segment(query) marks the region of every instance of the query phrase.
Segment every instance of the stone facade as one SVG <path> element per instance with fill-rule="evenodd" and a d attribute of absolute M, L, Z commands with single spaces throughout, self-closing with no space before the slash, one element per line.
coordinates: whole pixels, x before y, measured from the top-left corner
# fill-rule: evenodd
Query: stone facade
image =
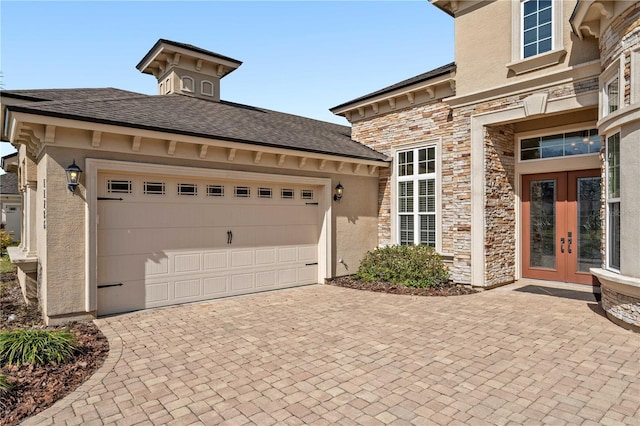
<path fill-rule="evenodd" d="M 607 286 L 603 286 L 601 290 L 602 298 L 602 306 L 608 316 L 613 317 L 632 327 L 636 331 L 640 331 L 640 298 L 635 297 L 623 294 L 611 289 Z"/>
<path fill-rule="evenodd" d="M 452 256 L 451 276 L 455 282 L 477 286 L 492 286 L 512 282 L 516 276 L 516 243 L 515 146 L 514 128 L 511 124 L 486 128 L 484 143 L 484 219 L 485 223 L 484 244 L 484 258 L 485 268 L 484 281 L 480 283 L 471 281 L 471 118 L 476 115 L 522 106 L 525 98 L 535 92 L 527 92 L 460 107 L 450 106 L 446 101 L 440 100 L 364 119 L 353 123 L 352 139 L 393 157 L 394 148 L 422 142 L 426 145 L 441 139 L 441 190 L 440 194 L 442 246 L 437 248 L 441 254 Z M 379 203 L 378 244 L 382 246 L 397 243 L 392 239 L 392 222 L 391 177 L 381 171 L 379 185 Z M 545 93 L 550 100 L 598 91 L 598 79 L 593 77 L 548 87 L 534 93 Z"/>

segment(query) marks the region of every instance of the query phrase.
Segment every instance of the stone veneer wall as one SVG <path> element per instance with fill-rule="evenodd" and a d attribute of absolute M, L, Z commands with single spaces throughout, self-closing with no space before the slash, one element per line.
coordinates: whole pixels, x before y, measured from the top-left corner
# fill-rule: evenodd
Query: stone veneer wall
<path fill-rule="evenodd" d="M 393 147 L 405 144 L 421 142 L 427 143 L 441 137 L 441 169 L 442 241 L 441 254 L 453 254 L 452 278 L 455 282 L 477 286 L 488 286 L 512 281 L 515 276 L 515 236 L 516 228 L 514 182 L 515 141 L 512 127 L 507 125 L 488 129 L 485 134 L 485 178 L 486 182 L 485 219 L 487 227 L 491 231 L 485 233 L 485 282 L 471 284 L 471 117 L 475 115 L 520 106 L 531 93 L 523 93 L 465 106 L 453 108 L 441 101 L 384 114 L 352 123 L 352 138 L 391 157 Z M 378 242 L 381 246 L 395 243 L 391 238 L 391 178 L 383 172 L 380 176 Z M 547 93 L 550 100 L 597 91 L 599 86 L 597 77 L 550 87 L 539 91 Z"/>
<path fill-rule="evenodd" d="M 515 241 L 516 231 L 515 161 L 514 146 L 515 137 L 513 124 L 494 127 L 487 127 L 485 133 L 485 229 L 485 285 L 490 286 L 510 283 L 515 280 L 515 271 L 516 245 Z"/>
<path fill-rule="evenodd" d="M 630 105 L 630 100 L 631 88 L 630 84 L 631 72 L 631 49 L 640 45 L 640 2 L 630 3 L 630 7 L 617 17 L 601 36 L 599 41 L 601 65 L 603 71 L 614 61 L 620 58 L 624 68 L 623 74 L 625 83 L 624 90 L 624 105 Z"/>

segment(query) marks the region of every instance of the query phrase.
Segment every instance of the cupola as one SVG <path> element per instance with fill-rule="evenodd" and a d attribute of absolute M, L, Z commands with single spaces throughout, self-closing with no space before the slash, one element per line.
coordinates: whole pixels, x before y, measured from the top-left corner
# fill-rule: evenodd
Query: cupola
<path fill-rule="evenodd" d="M 215 101 L 220 101 L 220 79 L 227 75 L 240 66 L 242 62 L 195 46 L 163 39 L 159 39 L 151 49 L 137 65 L 137 69 L 143 73 L 154 75 L 158 82 L 158 95 L 179 94 Z"/>

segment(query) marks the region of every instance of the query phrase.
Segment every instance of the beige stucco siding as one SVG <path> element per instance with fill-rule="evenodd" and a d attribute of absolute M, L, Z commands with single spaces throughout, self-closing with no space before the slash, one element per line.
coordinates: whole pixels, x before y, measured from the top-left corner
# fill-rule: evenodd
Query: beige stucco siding
<path fill-rule="evenodd" d="M 83 170 L 87 170 L 85 160 L 89 158 L 217 170 L 243 171 L 257 173 L 326 178 L 331 178 L 331 192 L 339 181 L 345 187 L 345 194 L 340 202 L 331 202 L 332 241 L 331 260 L 331 276 L 350 274 L 356 271 L 363 255 L 376 247 L 378 242 L 377 223 L 377 173 L 369 175 L 366 166 L 359 171 L 360 175 L 353 175 L 354 166 L 348 165 L 343 166 L 343 173 L 338 173 L 333 162 L 325 171 L 299 170 L 299 159 L 289 158 L 282 163 L 287 167 L 277 167 L 275 155 L 271 159 L 267 153 L 262 157 L 265 167 L 246 164 L 255 162 L 251 152 L 238 151 L 234 162 L 220 162 L 197 160 L 198 147 L 188 144 L 178 144 L 175 153 L 176 158 L 166 157 L 166 142 L 142 138 L 140 153 L 131 153 L 131 137 L 104 133 L 98 148 L 78 148 L 47 145 L 39 158 L 38 167 L 39 174 L 46 177 L 46 231 L 44 227 L 44 187 L 38 191 L 37 217 L 39 277 L 44 312 L 48 319 L 55 324 L 57 316 L 86 317 L 87 296 L 85 272 L 87 253 L 84 243 L 86 230 L 85 218 L 87 194 L 86 187 L 88 176 L 83 174 L 80 185 L 73 196 L 67 188 L 65 169 L 74 160 Z M 58 127 L 56 131 L 56 141 L 73 146 L 91 146 L 92 133 L 88 131 Z M 343 259 L 344 264 L 339 264 L 337 259 Z"/>
<path fill-rule="evenodd" d="M 462 96 L 472 93 L 514 83 L 531 78 L 543 76 L 557 71 L 598 59 L 599 53 L 597 40 L 589 39 L 581 40 L 573 34 L 568 20 L 575 6 L 575 1 L 556 1 L 562 8 L 563 47 L 567 51 L 560 63 L 517 75 L 508 69 L 507 65 L 513 62 L 512 51 L 513 44 L 512 35 L 512 25 L 515 20 L 520 20 L 518 9 L 513 7 L 512 2 L 500 0 L 486 3 L 482 6 L 470 9 L 455 17 L 455 55 L 457 67 L 456 80 L 456 96 Z"/>

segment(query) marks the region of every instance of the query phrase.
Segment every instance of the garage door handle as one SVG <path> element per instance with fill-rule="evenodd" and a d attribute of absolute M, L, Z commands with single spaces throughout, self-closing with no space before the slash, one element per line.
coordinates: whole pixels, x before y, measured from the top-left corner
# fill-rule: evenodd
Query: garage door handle
<path fill-rule="evenodd" d="M 227 244 L 231 244 L 232 243 L 233 235 L 231 230 L 230 230 L 228 231 L 227 232 Z"/>
<path fill-rule="evenodd" d="M 318 262 L 313 262 L 315 263 L 306 263 L 305 266 L 309 266 L 318 265 Z"/>
<path fill-rule="evenodd" d="M 123 283 L 116 283 L 118 284 L 114 284 L 98 285 L 97 287 L 98 289 L 112 287 L 123 286 Z"/>

